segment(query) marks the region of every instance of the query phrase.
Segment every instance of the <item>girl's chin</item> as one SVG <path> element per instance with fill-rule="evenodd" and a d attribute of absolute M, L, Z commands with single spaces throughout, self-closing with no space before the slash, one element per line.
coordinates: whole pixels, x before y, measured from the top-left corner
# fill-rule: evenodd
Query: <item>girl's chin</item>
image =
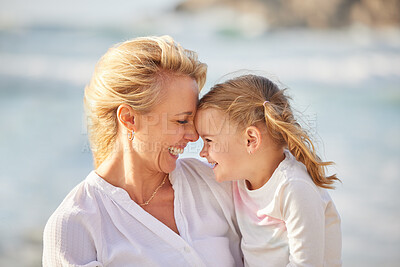
<path fill-rule="evenodd" d="M 215 171 L 215 168 L 213 171 L 215 176 L 215 180 L 218 182 L 222 182 L 227 180 L 226 179 L 220 175 Z"/>
<path fill-rule="evenodd" d="M 216 178 L 216 181 L 220 183 L 223 182 L 228 181 L 226 179 L 218 178 Z"/>

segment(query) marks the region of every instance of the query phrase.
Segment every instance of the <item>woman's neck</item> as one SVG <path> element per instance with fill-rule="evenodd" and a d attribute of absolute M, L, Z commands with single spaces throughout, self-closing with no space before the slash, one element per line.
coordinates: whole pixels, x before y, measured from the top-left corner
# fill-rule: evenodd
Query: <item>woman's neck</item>
<path fill-rule="evenodd" d="M 119 187 L 127 191 L 131 199 L 138 203 L 144 203 L 152 194 L 155 188 L 160 185 L 166 174 L 160 171 L 156 171 L 145 168 L 146 164 L 142 161 L 138 155 L 133 152 L 116 152 L 109 156 L 96 170 L 97 174 L 109 183 L 117 187 Z"/>

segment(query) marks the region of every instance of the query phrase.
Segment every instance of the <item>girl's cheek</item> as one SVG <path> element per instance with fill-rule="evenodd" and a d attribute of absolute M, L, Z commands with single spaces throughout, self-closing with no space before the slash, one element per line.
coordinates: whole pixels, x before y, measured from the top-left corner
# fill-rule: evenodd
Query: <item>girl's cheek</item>
<path fill-rule="evenodd" d="M 209 147 L 209 153 L 211 154 L 215 154 L 215 143 L 212 143 Z"/>

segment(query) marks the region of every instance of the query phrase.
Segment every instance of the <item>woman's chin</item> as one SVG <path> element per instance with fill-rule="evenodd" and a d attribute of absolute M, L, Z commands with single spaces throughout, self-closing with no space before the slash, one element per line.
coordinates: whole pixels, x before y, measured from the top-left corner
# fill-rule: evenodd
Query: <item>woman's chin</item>
<path fill-rule="evenodd" d="M 178 158 L 178 154 L 177 156 L 174 156 L 169 153 L 168 153 L 167 157 L 161 162 L 160 167 L 161 165 L 161 170 L 165 173 L 171 173 L 176 167 L 176 162 Z"/>
<path fill-rule="evenodd" d="M 171 152 L 168 151 L 168 155 L 173 159 L 176 161 L 179 157 L 179 154 L 175 154 L 177 155 L 171 153 Z"/>

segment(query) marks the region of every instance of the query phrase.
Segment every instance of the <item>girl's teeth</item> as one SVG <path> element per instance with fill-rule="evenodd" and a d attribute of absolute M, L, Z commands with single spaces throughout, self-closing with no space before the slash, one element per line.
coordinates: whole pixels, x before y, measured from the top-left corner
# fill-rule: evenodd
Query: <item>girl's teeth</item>
<path fill-rule="evenodd" d="M 181 154 L 183 153 L 184 149 L 181 148 L 171 147 L 169 148 L 168 149 L 171 154 L 177 156 L 175 155 Z"/>

